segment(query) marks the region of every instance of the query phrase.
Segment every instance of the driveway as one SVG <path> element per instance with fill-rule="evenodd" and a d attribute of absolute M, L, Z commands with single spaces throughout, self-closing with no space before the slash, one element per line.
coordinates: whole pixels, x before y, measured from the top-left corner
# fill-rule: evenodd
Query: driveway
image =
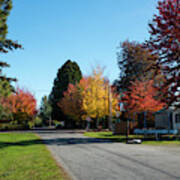
<path fill-rule="evenodd" d="M 97 139 L 85 137 L 82 133 L 71 131 L 39 131 L 38 133 L 47 145 L 50 150 L 56 159 L 64 168 L 74 180 L 169 180 L 180 179 L 180 148 L 176 147 L 176 148 L 157 147 L 141 145 L 130 145 L 119 143 L 113 143 L 110 141 L 97 140 Z"/>

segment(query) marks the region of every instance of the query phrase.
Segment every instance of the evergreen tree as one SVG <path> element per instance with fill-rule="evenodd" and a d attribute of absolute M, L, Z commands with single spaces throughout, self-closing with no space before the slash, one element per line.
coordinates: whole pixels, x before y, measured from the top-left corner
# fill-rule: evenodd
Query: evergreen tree
<path fill-rule="evenodd" d="M 92 75 L 87 77 L 83 77 L 80 81 L 80 82 L 75 85 L 69 84 L 68 89 L 64 94 L 64 96 L 58 104 L 58 105 L 66 115 L 70 116 L 75 123 L 73 124 L 81 125 L 79 126 L 83 127 L 85 120 L 89 117 L 93 119 L 97 129 L 100 122 L 105 117 L 110 115 L 109 106 L 110 96 L 111 98 L 111 110 L 114 117 L 116 114 L 118 103 L 118 99 L 112 88 L 110 93 L 109 85 L 108 81 L 104 78 L 103 74 L 103 70 L 99 67 L 97 67 L 97 68 L 93 70 Z"/>
<path fill-rule="evenodd" d="M 10 82 L 6 80 L 1 80 L 0 78 L 0 98 L 8 97 L 11 93 L 15 91 L 13 87 L 11 86 Z"/>
<path fill-rule="evenodd" d="M 66 118 L 58 106 L 58 103 L 63 97 L 64 92 L 67 91 L 68 87 L 70 83 L 75 85 L 77 83 L 81 80 L 82 76 L 81 70 L 76 62 L 72 62 L 71 60 L 67 60 L 63 66 L 58 70 L 57 76 L 54 81 L 54 83 L 51 94 L 50 95 L 50 100 L 52 107 L 52 118 L 56 120 L 65 120 Z M 67 124 L 66 122 L 65 125 Z"/>
<path fill-rule="evenodd" d="M 0 0 L 0 32 L 0 53 L 8 53 L 9 50 L 18 49 L 16 48 L 21 48 L 21 44 L 20 46 L 18 43 L 6 38 L 8 32 L 7 19 L 9 15 L 12 8 L 12 0 Z M 0 79 L 12 80 L 16 80 L 11 78 L 6 78 L 2 73 L 2 68 L 6 67 L 10 67 L 9 66 L 6 62 L 0 61 Z"/>
<path fill-rule="evenodd" d="M 10 120 L 11 116 L 10 118 L 11 114 L 10 109 L 7 107 L 6 106 L 7 101 L 6 100 L 12 93 L 13 92 L 15 91 L 13 87 L 11 85 L 9 81 L 0 79 L 0 120 Z"/>
<path fill-rule="evenodd" d="M 47 96 L 44 96 L 42 99 L 41 103 L 40 112 L 40 116 L 43 121 L 44 124 L 49 125 L 47 124 L 51 125 L 51 117 L 52 109 L 51 105 Z"/>

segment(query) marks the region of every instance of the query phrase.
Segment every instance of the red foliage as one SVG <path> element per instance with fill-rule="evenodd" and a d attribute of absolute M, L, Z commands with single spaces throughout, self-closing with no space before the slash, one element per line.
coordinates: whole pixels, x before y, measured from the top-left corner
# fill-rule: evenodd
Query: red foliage
<path fill-rule="evenodd" d="M 160 98 L 158 96 L 158 89 L 153 86 L 154 83 L 153 80 L 151 80 L 143 82 L 136 80 L 132 85 L 130 88 L 130 91 L 126 92 L 124 98 L 123 96 L 123 100 L 124 106 L 127 111 L 138 112 L 155 112 L 160 110 L 164 108 L 166 105 L 165 103 L 161 102 Z"/>
<path fill-rule="evenodd" d="M 24 91 L 24 90 L 18 88 L 16 92 L 16 93 L 13 94 L 9 96 L 8 101 L 9 106 L 10 110 L 14 113 L 22 112 L 26 113 L 30 116 L 34 116 L 36 113 L 37 112 L 36 107 L 36 100 L 32 94 L 28 91 Z"/>
<path fill-rule="evenodd" d="M 64 113 L 65 114 L 69 116 L 70 116 L 78 121 L 81 119 L 82 113 L 82 98 L 80 92 L 80 88 L 79 90 L 78 84 L 74 85 L 73 84 L 69 84 L 67 91 L 65 91 L 63 95 L 65 96 L 60 100 L 62 101 L 58 102 L 58 105 Z"/>
<path fill-rule="evenodd" d="M 167 74 L 167 79 L 166 84 L 162 87 L 166 86 L 170 86 L 169 93 L 169 98 L 167 98 L 167 103 L 170 105 L 178 101 L 178 95 L 180 98 L 180 93 L 174 93 L 180 91 L 177 87 L 180 87 L 180 0 L 164 0 L 158 2 L 158 6 L 157 8 L 159 12 L 159 14 L 158 15 L 154 15 L 153 22 L 149 24 L 150 28 L 150 33 L 151 35 L 150 40 L 148 43 L 149 47 L 154 54 L 158 54 L 159 58 L 156 67 L 164 69 L 163 70 L 163 72 Z"/>
<path fill-rule="evenodd" d="M 89 86 L 90 77 L 84 77 L 80 80 L 79 85 L 79 87 L 83 90 L 87 89 Z"/>

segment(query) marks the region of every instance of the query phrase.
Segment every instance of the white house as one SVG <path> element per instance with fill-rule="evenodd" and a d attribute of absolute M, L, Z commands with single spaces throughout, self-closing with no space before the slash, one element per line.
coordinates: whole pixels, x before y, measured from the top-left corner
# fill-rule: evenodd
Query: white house
<path fill-rule="evenodd" d="M 155 118 L 155 127 L 158 129 L 170 129 L 174 130 L 176 129 L 180 131 L 180 109 L 176 109 L 178 110 L 169 110 L 163 111 L 156 113 Z"/>
<path fill-rule="evenodd" d="M 172 116 L 174 117 L 172 117 L 173 123 L 173 128 L 175 129 L 179 129 L 180 131 L 180 109 L 178 109 L 178 110 L 173 112 Z"/>

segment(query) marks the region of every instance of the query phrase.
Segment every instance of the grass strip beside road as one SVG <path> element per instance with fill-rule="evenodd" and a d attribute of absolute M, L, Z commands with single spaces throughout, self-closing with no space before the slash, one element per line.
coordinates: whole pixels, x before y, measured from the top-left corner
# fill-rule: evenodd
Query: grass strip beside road
<path fill-rule="evenodd" d="M 113 133 L 111 132 L 85 132 L 84 135 L 90 137 L 104 139 L 109 139 L 114 140 L 119 142 L 123 142 L 126 138 L 126 136 L 124 135 L 113 135 Z M 143 138 L 143 135 L 130 135 L 127 137 L 132 138 Z"/>
<path fill-rule="evenodd" d="M 47 149 L 41 140 L 35 134 L 31 133 L 0 133 L 0 180 L 54 180 L 58 180 L 69 179 L 65 177 L 68 177 L 58 165 L 51 155 L 51 154 Z"/>
<path fill-rule="evenodd" d="M 126 138 L 126 136 L 124 135 L 113 135 L 113 133 L 111 132 L 85 132 L 84 135 L 90 137 L 102 139 L 108 139 L 113 140 L 117 142 L 125 142 Z M 149 145 L 155 145 L 159 146 L 163 145 L 168 146 L 180 146 L 180 140 L 175 140 L 169 139 L 171 140 L 163 140 L 159 141 L 153 140 L 146 140 L 142 142 L 142 144 Z M 128 136 L 130 139 L 135 138 L 143 139 L 145 137 L 142 135 L 130 135 Z"/>
<path fill-rule="evenodd" d="M 147 145 L 162 146 L 179 146 L 180 148 L 180 140 L 171 140 L 167 141 L 161 140 L 163 141 L 159 140 L 161 141 L 144 141 L 143 144 Z"/>

